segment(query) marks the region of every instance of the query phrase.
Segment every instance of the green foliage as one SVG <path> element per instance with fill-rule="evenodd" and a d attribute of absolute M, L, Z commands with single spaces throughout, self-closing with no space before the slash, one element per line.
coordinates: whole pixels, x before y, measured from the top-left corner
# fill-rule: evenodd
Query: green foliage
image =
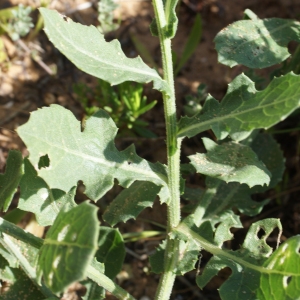
<path fill-rule="evenodd" d="M 125 256 L 125 249 L 124 242 L 122 236 L 118 230 L 111 228 L 102 226 L 100 230 L 101 233 L 99 237 L 98 245 L 98 249 L 95 256 L 98 261 L 104 264 L 105 268 L 105 273 L 109 278 L 114 279 L 118 274 L 121 270 Z"/>
<path fill-rule="evenodd" d="M 32 113 L 29 122 L 18 128 L 18 133 L 22 138 L 31 153 L 29 159 L 33 166 L 37 166 L 41 156 L 47 154 L 50 162 L 50 167 L 38 169 L 37 174 L 44 179 L 48 186 L 52 188 L 68 192 L 75 186 L 79 180 L 82 180 L 85 186 L 85 194 L 91 199 L 96 201 L 112 188 L 114 182 L 114 178 L 118 179 L 120 185 L 124 187 L 128 187 L 136 180 L 150 181 L 164 188 L 160 191 L 161 200 L 166 203 L 169 197 L 166 182 L 166 174 L 165 167 L 159 163 L 153 164 L 141 158 L 136 153 L 133 145 L 122 151 L 118 151 L 114 144 L 114 139 L 117 129 L 113 121 L 105 111 L 100 110 L 86 121 L 84 130 L 82 132 L 80 123 L 70 111 L 58 105 L 51 105 L 51 106 Z M 56 129 L 57 124 L 61 125 L 58 133 Z M 45 126 L 50 129 L 53 130 L 46 130 Z"/>
<path fill-rule="evenodd" d="M 13 41 L 15 41 L 27 35 L 32 27 L 34 26 L 32 22 L 32 18 L 29 16 L 32 10 L 30 6 L 24 7 L 24 5 L 20 3 L 17 9 L 12 9 L 11 12 L 11 16 L 7 24 L 3 23 L 1 23 L 1 27 L 8 33 Z"/>
<path fill-rule="evenodd" d="M 164 78 L 146 65 L 140 57 L 132 59 L 126 57 L 117 41 L 107 42 L 96 27 L 79 25 L 51 10 L 40 9 L 45 21 L 45 31 L 55 46 L 84 71 L 105 81 L 99 83 L 104 110 L 88 111 L 88 96 L 82 100 L 90 117 L 81 124 L 70 111 L 56 104 L 32 113 L 28 122 L 16 130 L 28 149 L 29 157 L 23 159 L 16 150 L 9 155 L 5 172 L 0 177 L 0 204 L 6 211 L 20 185 L 19 209 L 33 212 L 41 226 L 51 225 L 44 240 L 36 237 L 0 217 L 0 277 L 12 284 L 6 296 L 14 298 L 20 290 L 35 299 L 56 299 L 73 282 L 80 281 L 88 288 L 84 299 L 104 299 L 106 290 L 119 299 L 135 299 L 112 281 L 121 269 L 125 254 L 124 240 L 118 230 L 99 225 L 96 205 L 86 201 L 78 205 L 74 200 L 76 187 L 80 181 L 85 187 L 85 195 L 95 203 L 113 187 L 115 179 L 123 188 L 101 216 L 112 226 L 136 217 L 142 210 L 151 206 L 157 195 L 167 207 L 167 221 L 166 238 L 149 259 L 154 273 L 162 273 L 155 299 L 169 299 L 176 276 L 194 270 L 200 251 L 206 251 L 212 254 L 202 273 L 196 276 L 196 284 L 202 288 L 224 268 L 231 268 L 231 276 L 220 285 L 219 294 L 223 300 L 242 299 L 299 299 L 299 246 L 299 236 L 292 237 L 274 249 L 266 242 L 275 235 L 278 245 L 283 228 L 279 219 L 265 219 L 252 223 L 241 246 L 233 251 L 227 242 L 234 238 L 233 231 L 244 227 L 239 215 L 256 216 L 270 200 L 256 201 L 252 196 L 275 187 L 281 179 L 284 169 L 284 158 L 278 144 L 271 135 L 257 130 L 272 126 L 285 118 L 299 107 L 300 91 L 300 78 L 289 70 L 295 70 L 297 59 L 292 60 L 292 66 L 285 65 L 281 70 L 283 76 L 273 79 L 263 91 L 255 90 L 255 83 L 242 73 L 229 84 L 227 93 L 221 102 L 206 94 L 205 87 L 200 85 L 198 94 L 188 108 L 189 116 L 183 117 L 177 124 L 171 42 L 177 27 L 176 0 L 153 0 L 155 19 L 151 30 L 160 37 L 164 72 Z M 220 62 L 233 66 L 240 63 L 253 67 L 262 67 L 281 62 L 288 56 L 286 45 L 290 40 L 297 39 L 299 22 L 279 19 L 260 20 L 252 11 L 246 10 L 246 20 L 236 22 L 223 30 L 216 39 Z M 138 156 L 133 145 L 124 150 L 117 150 L 114 140 L 121 121 L 133 129 L 140 116 L 152 107 L 154 102 L 147 104 L 140 85 L 133 85 L 127 81 L 135 81 L 141 84 L 152 81 L 154 88 L 162 92 L 165 111 L 167 166 L 150 162 Z M 191 137 L 211 128 L 216 140 L 203 138 L 207 153 L 197 153 L 189 156 L 190 164 L 180 165 L 180 147 L 184 137 Z M 206 176 L 206 189 L 188 188 L 181 177 L 197 172 Z M 181 60 L 185 61 L 197 43 L 192 37 Z M 180 194 L 190 203 L 184 208 L 188 215 L 181 219 Z M 109 85 L 120 84 L 116 91 Z M 24 284 L 32 291 L 27 293 Z M 200 103 L 206 97 L 204 105 Z"/>
<path fill-rule="evenodd" d="M 118 4 L 116 4 L 116 2 L 112 0 L 99 0 L 98 3 L 98 21 L 101 23 L 98 27 L 99 31 L 104 34 L 117 29 L 119 26 L 119 24 L 115 24 L 114 21 L 114 16 L 113 14 L 114 10 L 118 8 Z"/>
<path fill-rule="evenodd" d="M 194 115 L 198 113 L 202 110 L 202 102 L 206 99 L 207 95 L 207 87 L 205 84 L 201 83 L 198 87 L 197 90 L 197 94 L 195 95 L 188 95 L 185 97 L 186 103 L 186 105 L 184 105 L 184 112 L 188 117 L 192 117 Z"/>
<path fill-rule="evenodd" d="M 244 183 L 251 187 L 255 185 L 261 185 L 268 184 L 270 180 L 270 173 L 263 163 L 259 161 L 255 153 L 251 149 L 250 147 L 232 142 L 224 143 L 219 145 L 207 138 L 203 138 L 203 142 L 208 153 L 204 154 L 197 153 L 197 154 L 189 156 L 191 163 L 195 168 L 197 172 L 214 178 L 218 178 L 227 182 L 233 182 Z"/>
<path fill-rule="evenodd" d="M 77 280 L 85 278 L 85 270 L 92 260 L 97 248 L 97 240 L 99 232 L 99 227 L 97 223 L 97 212 L 96 207 L 85 202 L 67 212 L 61 211 L 57 217 L 53 225 L 47 233 L 44 243 L 40 250 L 38 264 L 38 270 L 37 274 L 38 278 L 42 277 L 46 285 L 55 293 L 60 292 L 66 289 L 68 285 Z M 76 223 L 71 221 L 76 219 Z"/>
<path fill-rule="evenodd" d="M 13 196 L 15 193 L 19 184 L 19 182 L 23 174 L 23 161 L 21 153 L 17 151 L 10 151 L 7 161 L 7 169 L 5 173 L 0 175 L 0 187 L 3 187 L 0 191 L 0 208 L 4 207 L 2 208 L 6 212 L 11 203 Z"/>
<path fill-rule="evenodd" d="M 201 112 L 190 118 L 186 117 L 181 118 L 179 124 L 178 137 L 191 137 L 208 129 L 212 129 L 218 139 L 225 139 L 229 134 L 231 138 L 237 141 L 243 140 L 250 134 L 252 130 L 260 128 L 267 128 L 282 120 L 300 106 L 300 97 L 299 76 L 289 72 L 287 75 L 274 79 L 264 91 L 256 91 L 254 84 L 248 77 L 243 74 L 236 77 L 229 86 L 226 94 L 221 103 L 211 96 L 208 96 Z"/>
<path fill-rule="evenodd" d="M 244 20 L 238 21 L 224 28 L 215 38 L 216 48 L 218 52 L 218 58 L 219 62 L 232 67 L 238 64 L 242 64 L 251 68 L 264 68 L 281 62 L 290 56 L 286 45 L 291 41 L 295 41 L 300 42 L 299 36 L 300 24 L 298 21 L 273 18 L 261 20 L 260 19 Z"/>
<path fill-rule="evenodd" d="M 37 172 L 28 160 L 29 159 L 24 159 L 24 175 L 21 180 L 20 184 L 21 194 L 19 201 L 18 208 L 22 210 L 31 212 L 35 213 L 38 222 L 41 226 L 45 226 L 52 225 L 58 214 L 64 206 L 73 207 L 76 205 L 74 201 L 75 192 L 75 188 L 71 188 L 70 191 L 66 192 L 58 189 L 50 189 L 46 182 L 42 178 L 37 176 Z"/>
<path fill-rule="evenodd" d="M 94 90 L 82 83 L 76 84 L 74 86 L 74 90 L 83 106 L 87 117 L 89 117 L 99 110 L 100 107 L 107 111 L 116 124 L 121 129 L 119 135 L 137 134 L 146 137 L 155 137 L 157 136 L 145 127 L 149 124 L 141 120 L 140 121 L 140 116 L 154 107 L 157 102 L 156 100 L 149 103 L 147 103 L 147 97 L 143 95 L 143 86 L 138 83 L 134 84 L 130 82 L 123 82 L 115 89 L 108 83 L 99 79 L 97 85 Z M 96 105 L 89 105 L 92 100 Z"/>
<path fill-rule="evenodd" d="M 179 60 L 177 62 L 176 60 L 175 68 L 175 72 L 174 70 L 175 75 L 179 73 L 179 72 L 187 61 L 195 51 L 201 39 L 202 35 L 202 23 L 201 16 L 197 13 L 193 26 L 189 35 L 182 54 Z"/>
<path fill-rule="evenodd" d="M 71 19 L 63 17 L 56 12 L 42 8 L 40 10 L 44 18 L 45 26 L 45 31 L 49 36 L 50 40 L 57 46 L 59 50 L 69 58 L 79 69 L 104 80 L 113 85 L 119 84 L 126 81 L 133 81 L 141 83 L 145 83 L 153 81 L 154 87 L 159 90 L 164 90 L 167 88 L 165 82 L 156 71 L 148 67 L 139 57 L 131 59 L 126 57 L 122 50 L 119 42 L 115 40 L 111 42 L 106 42 L 103 35 L 93 26 L 84 26 L 78 23 L 74 23 Z"/>
<path fill-rule="evenodd" d="M 116 224 L 121 221 L 125 222 L 129 219 L 136 218 L 139 213 L 146 207 L 152 207 L 154 201 L 156 197 L 160 190 L 160 187 L 150 182 L 135 181 L 130 187 L 122 191 L 113 201 L 110 205 L 105 212 L 103 216 L 104 220 L 112 226 Z"/>

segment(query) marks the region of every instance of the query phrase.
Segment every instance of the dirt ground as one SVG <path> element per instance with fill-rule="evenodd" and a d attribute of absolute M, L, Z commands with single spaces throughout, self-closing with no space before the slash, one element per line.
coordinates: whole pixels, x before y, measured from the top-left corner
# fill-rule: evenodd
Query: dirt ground
<path fill-rule="evenodd" d="M 8 36 L 2 36 L 8 58 L 0 66 L 0 167 L 3 172 L 7 155 L 10 149 L 19 149 L 25 157 L 28 152 L 14 130 L 28 120 L 30 112 L 40 107 L 56 103 L 68 108 L 81 120 L 85 114 L 73 90 L 73 84 L 81 82 L 93 87 L 97 80 L 80 71 L 52 46 L 42 30 L 34 37 L 28 36 L 22 40 L 26 47 L 12 42 Z M 176 78 L 176 88 L 178 116 L 182 115 L 186 95 L 195 94 L 199 83 L 206 83 L 208 92 L 219 100 L 226 93 L 227 85 L 235 77 L 247 69 L 238 66 L 231 69 L 217 63 L 217 54 L 214 48 L 213 40 L 216 34 L 227 25 L 242 18 L 244 9 L 249 8 L 261 18 L 274 17 L 300 19 L 300 0 L 250 0 L 246 1 L 236 0 L 223 1 L 215 0 L 182 0 L 178 11 L 179 21 L 178 33 L 173 41 L 173 50 L 180 55 L 197 13 L 201 14 L 203 29 L 202 39 L 196 50 Z M 300 233 L 300 132 L 295 130 L 288 133 L 275 135 L 285 153 L 286 161 L 285 182 L 275 191 L 270 191 L 265 197 L 273 199 L 256 219 L 271 217 L 280 218 L 283 224 L 283 240 L 289 237 Z M 130 57 L 138 56 L 131 37 L 133 35 L 148 48 L 156 64 L 160 65 L 160 52 L 158 39 L 150 35 L 149 27 L 153 14 L 151 1 L 120 0 L 115 16 L 122 21 L 118 30 L 107 35 L 107 39 L 118 38 L 126 54 Z M 147 257 L 159 242 L 160 237 L 127 244 L 127 253 L 124 268 L 118 279 L 122 286 L 140 300 L 153 299 L 159 277 L 151 273 Z M 149 100 L 158 99 L 158 104 L 143 117 L 150 123 L 149 127 L 159 138 L 154 141 L 143 138 L 120 138 L 115 142 L 121 150 L 134 141 L 139 155 L 153 162 L 166 162 L 164 138 L 163 108 L 160 94 L 147 85 L 145 92 Z M 195 286 L 195 272 L 190 273 L 176 281 L 172 299 L 219 299 L 217 289 L 229 273 L 224 269 L 202 292 Z M 74 0 L 53 0 L 48 2 L 51 9 L 55 9 L 79 23 L 97 25 L 96 1 Z M 137 221 L 129 221 L 121 227 L 123 232 L 150 230 L 160 230 L 155 226 L 150 224 L 149 220 L 165 224 L 165 207 L 156 202 L 153 209 L 146 209 Z M 183 148 L 183 157 L 202 151 L 201 137 L 198 136 L 184 142 Z M 35 8 L 40 6 L 40 0 L 0 0 L 0 9 L 20 4 L 29 5 Z M 279 131 L 299 126 L 299 115 L 295 118 L 291 117 L 276 127 Z M 67 295 L 62 299 L 79 299 L 82 292 L 81 288 L 75 287 L 73 292 Z M 242 236 L 237 235 L 235 241 L 236 245 L 243 244 Z M 250 219 L 244 217 L 243 221 L 246 228 L 250 227 Z M 33 60 L 30 54 L 34 50 L 40 63 Z M 36 10 L 31 14 L 36 22 L 38 15 Z M 108 294 L 106 299 L 114 299 Z M 266 74 L 268 70 L 261 73 Z"/>

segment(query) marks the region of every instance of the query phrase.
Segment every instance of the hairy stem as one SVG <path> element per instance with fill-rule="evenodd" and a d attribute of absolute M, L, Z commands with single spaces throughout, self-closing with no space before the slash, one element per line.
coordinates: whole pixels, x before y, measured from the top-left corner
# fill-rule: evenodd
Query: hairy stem
<path fill-rule="evenodd" d="M 181 139 L 177 139 L 177 129 L 176 125 L 177 123 L 175 97 L 173 68 L 171 48 L 171 40 L 165 36 L 164 31 L 166 24 L 165 14 L 162 0 L 153 0 L 153 4 L 155 13 L 158 30 L 161 49 L 164 75 L 164 79 L 168 84 L 170 89 L 168 93 L 163 93 L 164 108 L 166 127 L 168 166 L 168 182 L 170 193 L 170 199 L 168 205 L 168 222 L 167 233 L 169 233 L 176 227 L 177 227 L 180 221 L 180 149 Z M 168 238 L 165 253 L 164 272 L 161 277 L 155 299 L 165 300 L 170 298 L 171 293 L 175 278 L 174 270 L 177 262 L 179 247 L 179 241 Z"/>

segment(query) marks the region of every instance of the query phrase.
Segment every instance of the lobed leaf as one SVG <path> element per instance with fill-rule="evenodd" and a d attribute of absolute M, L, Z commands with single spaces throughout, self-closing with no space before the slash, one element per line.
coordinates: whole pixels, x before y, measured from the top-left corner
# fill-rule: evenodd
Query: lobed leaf
<path fill-rule="evenodd" d="M 37 275 L 39 279 L 43 276 L 44 281 L 49 288 L 55 293 L 65 290 L 67 286 L 76 281 L 83 279 L 86 275 L 86 271 L 94 256 L 97 249 L 97 242 L 99 231 L 99 226 L 97 216 L 97 208 L 89 203 L 84 202 L 66 212 L 61 211 L 54 223 L 47 233 L 44 243 L 40 250 Z"/>
<path fill-rule="evenodd" d="M 290 56 L 290 54 L 287 47 L 289 42 L 294 41 L 300 42 L 300 22 L 294 20 L 290 20 L 275 18 L 269 19 L 255 19 L 238 21 L 231 24 L 218 33 L 215 39 L 216 49 L 218 52 L 218 61 L 221 63 L 232 67 L 238 64 L 242 64 L 251 68 L 265 68 L 281 62 Z"/>
<path fill-rule="evenodd" d="M 189 156 L 191 163 L 195 168 L 197 172 L 206 175 L 223 180 L 226 182 L 235 182 L 244 183 L 251 187 L 255 185 L 261 185 L 268 184 L 270 180 L 270 173 L 266 167 L 257 157 L 255 153 L 250 147 L 238 143 L 230 142 L 224 143 L 220 145 L 207 138 L 203 138 L 204 145 L 208 152 L 205 154 L 198 153 L 194 155 Z"/>
<path fill-rule="evenodd" d="M 45 27 L 45 31 L 52 43 L 71 61 L 81 70 L 89 74 L 107 81 L 113 85 L 119 84 L 126 81 L 133 81 L 142 83 L 146 83 L 153 81 L 155 89 L 162 91 L 168 91 L 167 83 L 161 78 L 157 72 L 146 65 L 139 56 L 135 58 L 127 58 L 121 48 L 120 44 L 116 39 L 110 42 L 106 42 L 103 35 L 95 26 L 85 26 L 74 22 L 70 19 L 61 15 L 55 11 L 44 8 L 39 8 L 44 19 Z"/>
<path fill-rule="evenodd" d="M 45 226 L 52 225 L 58 214 L 65 205 L 70 208 L 76 206 L 74 199 L 76 191 L 77 190 L 73 187 L 68 193 L 58 189 L 50 189 L 44 180 L 38 176 L 36 171 L 28 159 L 24 159 L 24 174 L 20 183 L 20 187 L 21 191 L 18 207 L 20 209 L 34 213 L 40 226 Z"/>
<path fill-rule="evenodd" d="M 251 225 L 241 249 L 235 251 L 227 250 L 223 247 L 222 243 L 216 243 L 216 234 L 211 241 L 205 237 L 205 232 L 191 224 L 182 223 L 177 227 L 176 231 L 179 236 L 184 236 L 188 239 L 193 239 L 198 245 L 199 249 L 203 248 L 214 255 L 206 265 L 201 275 L 196 277 L 196 282 L 201 289 L 215 276 L 224 268 L 229 267 L 232 272 L 228 279 L 222 284 L 219 292 L 222 300 L 233 299 L 247 299 L 252 300 L 259 299 L 266 300 L 271 298 L 278 299 L 296 299 L 299 294 L 299 281 L 300 277 L 299 262 L 299 254 L 300 240 L 298 236 L 290 239 L 272 254 L 273 250 L 267 243 L 267 241 L 273 231 L 278 228 L 281 233 L 282 228 L 279 220 L 275 219 L 265 219 Z M 262 236 L 259 235 L 262 230 L 263 232 Z"/>
<path fill-rule="evenodd" d="M 201 112 L 190 118 L 186 117 L 181 118 L 178 127 L 178 137 L 191 137 L 211 128 L 218 139 L 223 139 L 229 134 L 235 140 L 239 141 L 245 139 L 254 129 L 270 127 L 282 120 L 300 106 L 300 77 L 292 73 L 274 79 L 264 91 L 257 91 L 253 83 L 248 77 L 243 74 L 236 77 L 229 86 L 226 95 L 220 103 L 211 96 L 208 96 Z"/>
<path fill-rule="evenodd" d="M 167 181 L 166 168 L 162 165 L 157 163 L 153 164 L 137 156 L 134 146 L 131 146 L 125 150 L 120 152 L 116 148 L 113 141 L 117 131 L 116 126 L 106 112 L 100 110 L 86 121 L 84 130 L 81 131 L 80 124 L 71 112 L 64 108 L 58 105 L 52 105 L 48 108 L 44 108 L 32 113 L 28 122 L 17 129 L 18 133 L 26 145 L 30 153 L 29 160 L 37 171 L 37 173 L 47 184 L 52 189 L 59 189 L 68 193 L 75 186 L 79 180 L 82 180 L 86 188 L 85 192 L 88 197 L 93 200 L 97 200 L 109 190 L 114 185 L 114 178 L 118 179 L 119 183 L 124 187 L 130 186 L 135 180 L 148 181 L 162 187 L 160 193 L 161 201 L 166 202 L 169 197 L 166 181 Z M 38 169 L 39 158 L 47 154 L 49 158 L 49 167 Z"/>
<path fill-rule="evenodd" d="M 194 189 L 187 189 L 187 197 L 192 203 L 188 207 L 190 212 L 194 212 L 194 221 L 198 226 L 203 222 L 209 220 L 214 226 L 221 221 L 234 217 L 235 214 L 233 209 L 237 208 L 243 214 L 251 216 L 257 215 L 268 202 L 268 199 L 258 202 L 253 200 L 250 195 L 254 194 L 264 192 L 273 187 L 281 180 L 285 167 L 284 163 L 283 154 L 278 144 L 270 134 L 264 133 L 259 133 L 255 130 L 247 139 L 243 141 L 243 144 L 250 146 L 257 155 L 258 159 L 262 161 L 271 174 L 271 180 L 269 186 L 255 186 L 251 188 L 244 184 L 240 184 L 235 182 L 227 183 L 219 179 L 207 177 L 206 182 L 207 190 L 198 192 Z"/>
<path fill-rule="evenodd" d="M 161 188 L 151 182 L 143 181 L 135 181 L 130 187 L 122 191 L 113 201 L 108 207 L 102 218 L 112 226 L 116 224 L 121 221 L 125 222 L 131 218 L 136 218 L 141 211 L 147 207 L 152 207 L 154 201 Z"/>
<path fill-rule="evenodd" d="M 10 205 L 14 195 L 17 190 L 20 181 L 23 174 L 23 161 L 22 154 L 19 152 L 13 150 L 9 152 L 6 165 L 6 170 L 4 174 L 0 174 L 0 210 L 3 206 L 3 211 L 7 211 L 7 210 Z"/>

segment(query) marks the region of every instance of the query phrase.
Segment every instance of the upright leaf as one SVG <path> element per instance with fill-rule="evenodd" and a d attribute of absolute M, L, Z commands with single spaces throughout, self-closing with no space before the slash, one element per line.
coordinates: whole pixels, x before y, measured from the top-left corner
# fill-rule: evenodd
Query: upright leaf
<path fill-rule="evenodd" d="M 122 236 L 118 230 L 109 227 L 101 226 L 100 228 L 100 232 L 98 244 L 98 249 L 95 256 L 99 262 L 103 263 L 105 267 L 105 271 L 104 274 L 113 280 L 121 270 L 126 253 L 125 250 L 124 242 Z"/>
<path fill-rule="evenodd" d="M 55 293 L 65 290 L 67 286 L 76 281 L 83 279 L 86 275 L 86 271 L 94 256 L 97 248 L 97 242 L 99 231 L 99 226 L 97 216 L 97 208 L 89 203 L 84 202 L 67 212 L 62 211 L 57 217 L 54 223 L 47 233 L 44 244 L 41 248 L 38 261 L 38 278 L 43 277 L 45 284 Z"/>
<path fill-rule="evenodd" d="M 12 150 L 10 151 L 7 159 L 6 168 L 5 174 L 0 174 L 0 210 L 3 206 L 3 210 L 6 212 L 11 202 L 19 184 L 21 178 L 23 174 L 23 160 L 22 155 L 20 152 Z"/>
<path fill-rule="evenodd" d="M 101 110 L 87 120 L 83 131 L 81 131 L 80 124 L 71 112 L 61 106 L 53 105 L 49 108 L 44 108 L 32 113 L 28 122 L 17 129 L 18 133 L 28 148 L 30 154 L 29 159 L 33 165 L 37 170 L 38 175 L 45 180 L 50 189 L 59 189 L 69 193 L 72 187 L 76 186 L 78 181 L 82 180 L 86 188 L 85 192 L 87 196 L 94 200 L 98 200 L 103 195 L 113 186 L 114 178 L 117 178 L 120 184 L 124 187 L 128 187 L 136 180 L 145 181 L 149 181 L 159 186 L 163 186 L 160 192 L 161 200 L 168 201 L 168 190 L 166 182 L 167 179 L 165 167 L 159 163 L 153 164 L 142 159 L 137 155 L 133 146 L 132 146 L 121 152 L 117 150 L 114 144 L 114 139 L 117 129 L 114 123 L 107 113 Z M 40 157 L 47 154 L 49 158 L 49 167 L 38 169 L 38 165 Z"/>
<path fill-rule="evenodd" d="M 287 46 L 290 41 L 295 41 L 300 42 L 300 23 L 295 20 L 290 20 L 275 18 L 270 19 L 254 19 L 237 21 L 223 29 L 215 38 L 216 48 L 218 52 L 218 58 L 219 62 L 232 67 L 238 64 L 242 64 L 251 68 L 265 68 L 281 62 L 290 56 Z"/>
<path fill-rule="evenodd" d="M 69 205 L 69 208 L 76 206 L 74 200 L 76 189 L 72 188 L 69 192 L 65 192 L 61 190 L 55 189 L 50 189 L 49 187 L 43 179 L 37 176 L 37 172 L 31 164 L 28 159 L 24 159 L 25 172 L 20 183 L 21 194 L 19 199 L 18 208 L 35 213 L 38 222 L 41 226 L 45 226 L 52 225 L 58 214 L 65 205 Z"/>
<path fill-rule="evenodd" d="M 195 168 L 197 172 L 211 177 L 218 178 L 227 182 L 235 182 L 244 183 L 251 187 L 255 185 L 261 185 L 268 184 L 270 180 L 270 173 L 263 163 L 259 161 L 255 153 L 250 147 L 238 143 L 230 142 L 224 143 L 220 145 L 207 138 L 203 138 L 204 145 L 208 152 L 205 154 L 198 153 L 194 155 L 189 156 L 191 163 Z"/>
<path fill-rule="evenodd" d="M 165 38 L 172 38 L 174 37 L 177 30 L 178 23 L 178 19 L 176 15 L 176 7 L 178 3 L 178 0 L 163 0 L 166 23 L 165 27 L 161 29 Z M 157 36 L 159 35 L 157 26 L 158 26 L 156 18 L 154 18 L 150 26 L 150 29 L 153 36 Z"/>
<path fill-rule="evenodd" d="M 238 141 L 242 140 L 248 136 L 254 129 L 270 127 L 287 117 L 291 113 L 300 106 L 300 77 L 292 73 L 287 74 L 287 75 L 274 79 L 264 91 L 256 91 L 254 84 L 248 77 L 243 74 L 236 77 L 229 86 L 226 94 L 221 103 L 209 95 L 201 112 L 190 118 L 186 117 L 181 118 L 179 124 L 178 137 L 191 137 L 208 129 L 212 129 L 218 139 L 224 139 L 228 134 L 234 139 Z"/>
<path fill-rule="evenodd" d="M 167 24 L 165 30 L 164 28 L 165 36 L 168 38 L 172 38 L 174 37 L 177 30 L 178 23 L 178 19 L 176 15 L 176 8 L 178 1 L 179 0 L 166 0 L 165 3 L 165 10 L 166 20 Z"/>
<path fill-rule="evenodd" d="M 187 41 L 184 47 L 184 49 L 182 54 L 177 64 L 176 65 L 175 72 L 174 70 L 175 76 L 179 72 L 184 65 L 194 52 L 196 49 L 201 39 L 202 35 L 202 20 L 200 14 L 197 14 L 192 28 Z"/>
<path fill-rule="evenodd" d="M 162 91 L 168 91 L 167 83 L 161 78 L 157 72 L 149 67 L 142 61 L 140 57 L 132 58 L 127 58 L 121 48 L 120 44 L 116 39 L 110 42 L 106 42 L 103 35 L 95 26 L 85 26 L 74 22 L 70 19 L 61 15 L 55 11 L 40 7 L 40 11 L 43 16 L 45 24 L 45 31 L 49 38 L 57 48 L 81 70 L 96 77 L 100 78 L 114 85 L 127 81 L 134 81 L 142 83 L 146 83 L 153 81 L 155 89 Z"/>

